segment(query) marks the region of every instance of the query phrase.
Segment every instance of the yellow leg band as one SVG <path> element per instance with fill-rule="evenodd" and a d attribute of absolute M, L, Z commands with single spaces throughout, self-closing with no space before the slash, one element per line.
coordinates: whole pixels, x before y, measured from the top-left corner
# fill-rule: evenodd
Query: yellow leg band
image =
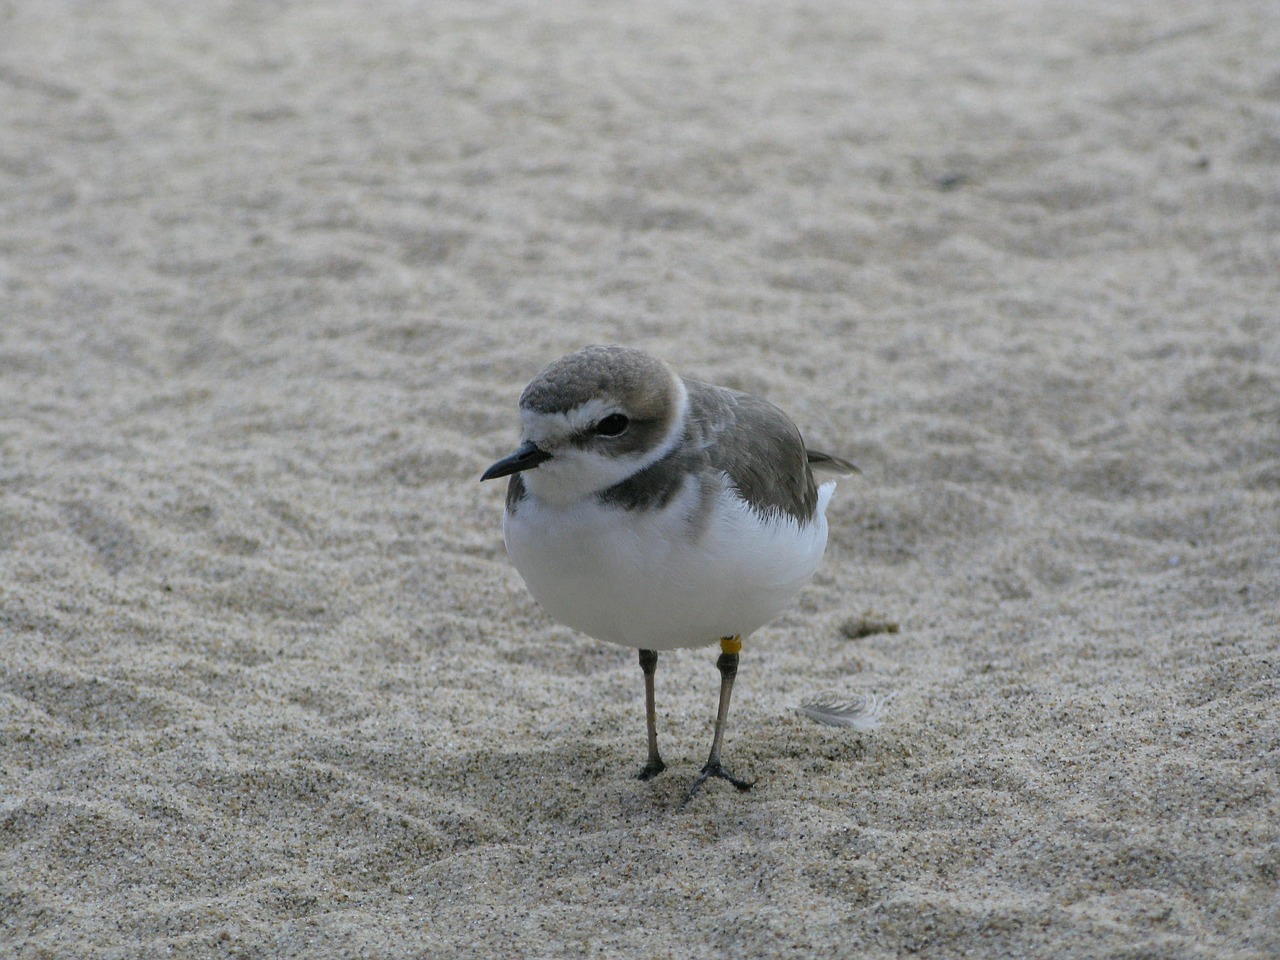
<path fill-rule="evenodd" d="M 729 654 L 736 654 L 740 653 L 742 646 L 740 635 L 736 635 L 731 637 L 725 637 L 721 638 L 720 642 L 722 653 Z"/>

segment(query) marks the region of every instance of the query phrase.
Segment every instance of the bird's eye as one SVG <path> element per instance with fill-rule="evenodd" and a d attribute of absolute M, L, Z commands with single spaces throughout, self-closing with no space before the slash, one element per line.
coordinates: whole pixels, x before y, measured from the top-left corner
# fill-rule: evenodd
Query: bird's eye
<path fill-rule="evenodd" d="M 625 415 L 614 413 L 605 417 L 595 425 L 594 431 L 598 436 L 607 437 L 615 437 L 624 433 L 629 425 L 629 420 Z"/>

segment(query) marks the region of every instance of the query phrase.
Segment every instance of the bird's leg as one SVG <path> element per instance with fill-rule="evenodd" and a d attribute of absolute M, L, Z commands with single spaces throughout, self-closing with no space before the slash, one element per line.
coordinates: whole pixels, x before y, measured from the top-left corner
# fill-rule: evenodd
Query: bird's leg
<path fill-rule="evenodd" d="M 665 769 L 665 764 L 659 754 L 657 743 L 654 677 L 658 659 L 657 651 L 641 649 L 639 653 L 639 663 L 644 676 L 648 745 L 648 759 L 641 772 L 637 775 L 640 780 L 650 780 Z"/>
<path fill-rule="evenodd" d="M 739 636 L 721 638 L 721 654 L 717 661 L 722 680 L 713 742 L 708 759 L 690 790 L 688 799 L 692 799 L 706 780 L 713 777 L 726 780 L 741 791 L 750 790 L 756 781 L 747 781 L 736 777 L 721 766 L 720 755 L 724 729 L 729 707 L 732 688 L 736 675 L 742 643 Z"/>

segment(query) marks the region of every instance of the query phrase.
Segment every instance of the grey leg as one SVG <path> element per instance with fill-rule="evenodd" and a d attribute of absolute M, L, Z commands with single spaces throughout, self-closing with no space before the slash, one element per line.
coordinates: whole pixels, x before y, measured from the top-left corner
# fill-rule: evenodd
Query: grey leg
<path fill-rule="evenodd" d="M 724 779 L 741 791 L 747 791 L 754 786 L 755 781 L 747 781 L 739 778 L 723 768 L 720 758 L 724 730 L 729 708 L 732 688 L 737 671 L 741 642 L 739 637 L 721 639 L 722 652 L 716 663 L 722 679 L 713 743 L 708 759 L 690 790 L 688 800 L 692 798 L 709 778 Z"/>
<path fill-rule="evenodd" d="M 648 745 L 648 759 L 641 772 L 637 775 L 639 779 L 647 781 L 655 777 L 665 769 L 665 764 L 660 756 L 657 745 L 654 679 L 658 658 L 657 651 L 641 649 L 639 653 L 639 663 L 644 676 Z"/>

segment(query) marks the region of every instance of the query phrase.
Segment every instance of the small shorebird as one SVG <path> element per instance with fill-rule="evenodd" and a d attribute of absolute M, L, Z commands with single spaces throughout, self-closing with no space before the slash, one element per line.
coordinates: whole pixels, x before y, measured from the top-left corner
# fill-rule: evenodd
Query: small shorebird
<path fill-rule="evenodd" d="M 638 777 L 646 781 L 666 769 L 657 745 L 654 680 L 659 650 L 720 643 L 721 688 L 711 753 L 688 794 L 692 797 L 708 778 L 720 778 L 745 791 L 755 783 L 732 775 L 721 763 L 722 740 L 743 639 L 778 615 L 813 576 L 824 553 L 828 531 L 825 515 L 836 481 L 815 482 L 814 470 L 840 476 L 857 471 L 848 461 L 806 448 L 798 429 L 778 407 L 750 395 L 678 376 L 664 362 L 637 349 L 594 345 L 554 361 L 525 388 L 519 402 L 523 433 L 517 450 L 486 469 L 481 480 L 510 476 L 502 528 L 508 553 L 534 598 L 555 620 L 598 639 L 638 649 L 645 687 L 648 758 Z"/>

